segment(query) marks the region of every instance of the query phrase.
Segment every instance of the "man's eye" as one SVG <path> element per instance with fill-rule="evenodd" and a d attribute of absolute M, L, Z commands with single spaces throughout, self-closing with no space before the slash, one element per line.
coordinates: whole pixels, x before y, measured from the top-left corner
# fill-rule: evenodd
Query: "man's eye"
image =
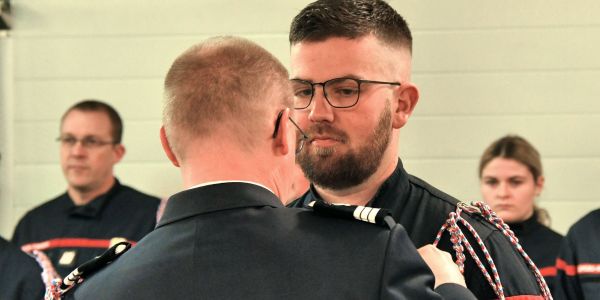
<path fill-rule="evenodd" d="M 335 91 L 337 95 L 344 96 L 353 96 L 357 94 L 358 93 L 358 89 L 354 88 L 339 88 Z"/>
<path fill-rule="evenodd" d="M 77 141 L 78 140 L 72 137 L 62 138 L 63 143 L 71 145 L 75 144 Z"/>
<path fill-rule="evenodd" d="M 97 146 L 99 143 L 99 141 L 93 138 L 88 138 L 90 139 L 84 139 L 82 142 L 83 145 L 90 146 Z"/>
<path fill-rule="evenodd" d="M 312 94 L 312 90 L 310 89 L 299 89 L 294 92 L 294 95 L 297 97 L 310 97 Z"/>

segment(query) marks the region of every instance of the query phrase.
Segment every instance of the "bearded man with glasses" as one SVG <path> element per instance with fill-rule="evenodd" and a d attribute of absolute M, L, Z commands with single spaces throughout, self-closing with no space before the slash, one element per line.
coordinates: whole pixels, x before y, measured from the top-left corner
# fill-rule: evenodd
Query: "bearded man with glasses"
<path fill-rule="evenodd" d="M 406 172 L 398 156 L 401 128 L 406 125 L 419 99 L 419 90 L 411 81 L 412 35 L 404 19 L 386 2 L 379 0 L 320 0 L 306 6 L 292 21 L 289 37 L 291 48 L 291 74 L 297 123 L 309 137 L 297 159 L 306 176 L 312 183 L 308 192 L 289 206 L 296 207 L 309 207 L 316 202 L 357 205 L 389 209 L 398 223 L 404 226 L 417 247 L 434 243 L 439 230 L 459 205 L 459 201 Z M 490 254 L 484 253 L 478 245 L 479 240 L 461 225 L 466 237 L 484 264 L 479 264 L 467 252 L 464 273 L 468 288 L 480 299 L 490 299 L 518 297 L 525 299 L 541 299 L 543 284 L 539 285 L 534 272 L 503 233 L 477 216 L 464 212 L 460 215 L 473 226 Z M 454 249 L 446 232 L 439 243 L 440 249 L 453 253 Z M 311 250 L 297 253 L 309 257 L 320 254 Z M 489 281 L 479 267 L 488 269 Z M 491 266 L 486 258 L 493 259 L 495 267 Z"/>
<path fill-rule="evenodd" d="M 50 264 L 44 264 L 48 272 L 56 271 L 58 276 L 64 277 L 77 266 L 97 256 L 118 241 L 126 240 L 135 243 L 154 228 L 156 221 L 156 213 L 160 200 L 122 184 L 114 177 L 113 168 L 125 155 L 125 148 L 121 143 L 123 128 L 121 117 L 113 107 L 103 102 L 95 100 L 84 100 L 70 107 L 62 116 L 59 137 L 55 140 L 59 143 L 60 159 L 63 174 L 67 182 L 67 192 L 29 211 L 19 222 L 14 232 L 12 241 L 27 252 L 41 251 L 40 260 L 49 259 Z"/>

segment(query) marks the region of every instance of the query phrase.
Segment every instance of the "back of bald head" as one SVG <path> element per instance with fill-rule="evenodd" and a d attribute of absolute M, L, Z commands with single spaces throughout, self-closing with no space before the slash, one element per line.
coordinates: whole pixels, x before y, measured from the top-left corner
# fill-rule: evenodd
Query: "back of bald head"
<path fill-rule="evenodd" d="M 182 160 L 188 142 L 200 139 L 221 138 L 229 139 L 239 144 L 242 150 L 251 150 L 261 141 L 256 135 L 266 128 L 269 113 L 276 107 L 281 106 L 292 107 L 292 97 L 287 70 L 272 54 L 256 44 L 246 39 L 234 37 L 215 37 L 193 46 L 182 54 L 175 60 L 167 74 L 164 85 L 166 99 L 163 118 L 164 126 L 169 143 L 174 153 Z"/>

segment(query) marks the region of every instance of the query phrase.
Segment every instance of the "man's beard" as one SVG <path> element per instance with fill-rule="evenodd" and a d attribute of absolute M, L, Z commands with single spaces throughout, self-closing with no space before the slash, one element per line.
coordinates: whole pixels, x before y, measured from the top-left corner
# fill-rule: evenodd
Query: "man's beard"
<path fill-rule="evenodd" d="M 365 140 L 362 146 L 357 151 L 349 150 L 346 154 L 335 156 L 337 150 L 333 147 L 328 147 L 312 149 L 311 145 L 305 145 L 304 149 L 297 155 L 297 161 L 308 179 L 314 184 L 326 189 L 339 190 L 349 188 L 361 184 L 373 174 L 375 173 L 381 162 L 383 155 L 389 144 L 391 133 L 391 110 L 389 101 L 384 110 L 380 115 L 377 127 L 373 131 L 371 138 Z M 311 127 L 307 132 L 309 136 L 316 134 L 326 134 L 336 139 L 340 144 L 346 144 L 348 141 L 347 135 L 342 131 L 334 128 L 326 123 L 318 123 Z"/>

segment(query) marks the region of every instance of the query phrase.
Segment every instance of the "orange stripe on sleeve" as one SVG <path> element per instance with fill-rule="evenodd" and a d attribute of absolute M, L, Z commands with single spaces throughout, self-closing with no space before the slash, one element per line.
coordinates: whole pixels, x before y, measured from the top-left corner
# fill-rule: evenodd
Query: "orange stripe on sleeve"
<path fill-rule="evenodd" d="M 539 269 L 540 272 L 542 276 L 547 277 L 553 277 L 557 275 L 557 268 L 553 266 L 549 266 L 551 267 L 546 267 Z"/>
<path fill-rule="evenodd" d="M 586 263 L 581 264 L 577 265 L 570 265 L 565 261 L 561 259 L 556 259 L 556 266 L 558 270 L 563 270 L 568 276 L 583 275 L 596 275 L 600 274 L 600 264 Z"/>
<path fill-rule="evenodd" d="M 56 248 L 93 248 L 108 249 L 111 245 L 111 239 L 99 239 L 77 238 L 58 238 L 41 242 L 25 244 L 20 248 L 26 252 L 30 252 L 34 250 L 44 250 Z M 137 243 L 133 241 L 128 241 L 133 246 Z"/>

